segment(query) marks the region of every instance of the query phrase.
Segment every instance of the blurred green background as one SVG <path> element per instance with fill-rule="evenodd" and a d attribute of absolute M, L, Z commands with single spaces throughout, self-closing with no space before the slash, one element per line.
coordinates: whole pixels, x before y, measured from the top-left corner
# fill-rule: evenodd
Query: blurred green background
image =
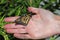
<path fill-rule="evenodd" d="M 55 14 L 58 15 L 60 15 L 60 0 L 0 0 L 0 39 L 3 40 L 1 38 L 5 37 L 4 38 L 4 40 L 20 40 L 14 37 L 12 36 L 14 35 L 9 34 L 8 35 L 4 29 L 4 25 L 9 23 L 5 22 L 4 23 L 4 18 L 14 16 L 21 16 L 19 15 L 27 13 L 27 8 L 29 7 L 33 7 L 40 8 L 38 7 L 43 8 L 49 10 Z M 48 38 L 48 40 L 55 40 L 56 39 L 58 35 Z"/>

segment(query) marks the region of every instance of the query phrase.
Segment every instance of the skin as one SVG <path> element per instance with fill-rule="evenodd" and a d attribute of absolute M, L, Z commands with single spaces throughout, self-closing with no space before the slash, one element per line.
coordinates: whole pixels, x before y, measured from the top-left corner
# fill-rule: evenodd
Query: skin
<path fill-rule="evenodd" d="M 40 8 L 29 7 L 28 10 L 29 12 L 36 13 L 36 15 L 32 16 L 32 17 L 29 22 L 27 26 L 19 25 L 15 25 L 15 23 L 10 24 L 6 24 L 4 27 L 7 33 L 14 34 L 14 37 L 24 39 L 39 39 L 46 38 L 52 36 L 56 34 L 60 34 L 60 30 L 59 32 L 60 28 L 60 16 L 55 15 L 51 12 L 47 10 Z M 6 23 L 7 22 L 13 22 L 18 18 L 20 17 L 8 17 L 4 19 Z M 26 35 L 26 33 L 27 33 L 27 34 Z"/>

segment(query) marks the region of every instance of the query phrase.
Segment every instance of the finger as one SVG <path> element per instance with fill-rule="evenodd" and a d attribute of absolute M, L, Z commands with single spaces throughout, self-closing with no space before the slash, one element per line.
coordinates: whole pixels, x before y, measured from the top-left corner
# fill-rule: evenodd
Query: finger
<path fill-rule="evenodd" d="M 20 17 L 15 16 L 17 17 L 8 17 L 3 20 L 6 22 L 13 22 L 18 18 Z"/>
<path fill-rule="evenodd" d="M 4 27 L 5 29 L 10 28 L 25 28 L 25 26 L 21 25 L 15 25 L 15 23 L 11 24 L 6 24 Z"/>
<path fill-rule="evenodd" d="M 39 9 L 37 8 L 32 7 L 28 7 L 28 11 L 34 13 L 38 13 L 39 11 Z"/>
<path fill-rule="evenodd" d="M 14 37 L 21 39 L 31 39 L 30 35 L 26 34 L 14 34 Z"/>
<path fill-rule="evenodd" d="M 25 29 L 6 29 L 6 32 L 9 33 L 27 33 Z"/>
<path fill-rule="evenodd" d="M 37 17 L 37 19 L 41 19 L 40 16 L 39 10 L 40 12 L 39 8 L 29 7 L 28 6 L 28 11 L 34 13 L 38 14 L 36 16 L 35 14 L 32 18 L 32 19 L 36 19 Z"/>

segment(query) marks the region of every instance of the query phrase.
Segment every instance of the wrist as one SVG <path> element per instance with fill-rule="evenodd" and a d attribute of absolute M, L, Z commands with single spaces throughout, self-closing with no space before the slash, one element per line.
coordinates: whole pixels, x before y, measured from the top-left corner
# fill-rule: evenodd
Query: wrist
<path fill-rule="evenodd" d="M 55 14 L 55 19 L 58 25 L 58 34 L 60 34 L 60 16 L 56 15 Z"/>
<path fill-rule="evenodd" d="M 60 21 L 58 22 L 59 28 L 58 32 L 60 35 Z"/>

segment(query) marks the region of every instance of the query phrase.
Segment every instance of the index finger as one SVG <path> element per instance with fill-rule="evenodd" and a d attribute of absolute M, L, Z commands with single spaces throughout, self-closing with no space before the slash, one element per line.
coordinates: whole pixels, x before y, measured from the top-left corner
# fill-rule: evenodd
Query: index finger
<path fill-rule="evenodd" d="M 18 16 L 14 17 L 10 17 L 4 18 L 4 21 L 7 22 L 13 22 L 18 18 L 20 17 Z"/>

